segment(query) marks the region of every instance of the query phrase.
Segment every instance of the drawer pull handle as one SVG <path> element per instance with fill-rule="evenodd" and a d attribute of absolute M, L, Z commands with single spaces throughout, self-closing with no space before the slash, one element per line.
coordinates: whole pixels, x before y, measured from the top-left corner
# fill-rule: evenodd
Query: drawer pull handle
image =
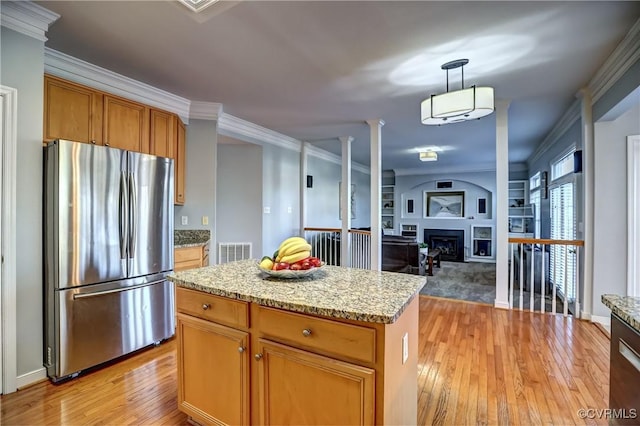
<path fill-rule="evenodd" d="M 263 354 L 262 353 L 258 353 L 254 355 L 254 358 L 257 360 L 255 361 L 259 361 L 263 358 Z"/>
<path fill-rule="evenodd" d="M 308 337 L 312 334 L 312 333 L 311 329 L 304 329 L 302 332 L 303 336 Z"/>
<path fill-rule="evenodd" d="M 238 346 L 238 351 L 239 353 L 243 353 L 245 351 L 245 347 L 240 346 L 239 348 Z"/>
<path fill-rule="evenodd" d="M 210 307 L 210 304 L 203 304 L 202 307 L 203 310 L 207 310 L 210 309 L 211 305 Z"/>
<path fill-rule="evenodd" d="M 627 359 L 636 370 L 640 371 L 640 357 L 623 339 L 619 339 L 619 351 L 622 356 Z"/>

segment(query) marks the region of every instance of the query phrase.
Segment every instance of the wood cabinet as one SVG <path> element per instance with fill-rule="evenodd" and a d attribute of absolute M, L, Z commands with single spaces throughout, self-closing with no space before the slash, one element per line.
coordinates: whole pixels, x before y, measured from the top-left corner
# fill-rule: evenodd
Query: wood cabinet
<path fill-rule="evenodd" d="M 44 77 L 44 130 L 43 141 L 48 142 L 58 139 L 65 139 L 80 142 L 102 144 L 102 124 L 103 95 L 86 87 L 49 76 Z"/>
<path fill-rule="evenodd" d="M 109 95 L 104 95 L 104 124 L 103 141 L 104 145 L 126 150 L 145 153 L 150 153 L 149 144 L 149 108 L 144 105 L 118 97 Z"/>
<path fill-rule="evenodd" d="M 174 184 L 175 188 L 174 203 L 181 205 L 185 202 L 186 133 L 185 126 L 176 114 L 152 108 L 146 105 L 48 75 L 44 76 L 44 110 L 43 141 L 48 142 L 58 139 L 64 139 L 107 146 L 165 157 L 174 158 Z"/>
<path fill-rule="evenodd" d="M 174 173 L 175 195 L 174 203 L 182 206 L 185 202 L 185 183 L 186 149 L 186 130 L 185 126 L 179 118 L 177 121 L 177 135 L 175 140 L 176 146 L 174 149 Z"/>
<path fill-rule="evenodd" d="M 177 145 L 176 141 L 177 135 L 177 116 L 160 110 L 150 109 L 150 154 L 170 158 L 175 158 L 174 151 Z"/>
<path fill-rule="evenodd" d="M 418 297 L 410 303 L 395 323 L 386 324 L 337 319 L 292 312 L 178 287 L 176 291 L 178 354 L 179 408 L 200 423 L 251 424 L 414 424 L 417 417 L 417 337 Z"/>
<path fill-rule="evenodd" d="M 208 266 L 209 262 L 209 246 L 207 244 L 202 246 L 184 247 L 179 247 L 174 249 L 174 271 L 178 271 L 202 267 L 203 266 Z"/>
<path fill-rule="evenodd" d="M 610 378 L 609 407 L 616 414 L 609 419 L 609 425 L 637 425 L 640 406 L 640 395 L 638 391 L 638 383 L 640 383 L 640 333 L 615 314 L 611 314 L 610 364 Z"/>
<path fill-rule="evenodd" d="M 178 405 L 180 409 L 200 422 L 207 424 L 249 424 L 249 406 L 249 333 L 214 322 L 222 319 L 236 327 L 242 327 L 247 325 L 242 319 L 242 311 L 246 320 L 248 311 L 246 302 L 239 302 L 178 288 L 177 306 L 178 370 Z M 235 318 L 240 321 L 229 320 Z"/>

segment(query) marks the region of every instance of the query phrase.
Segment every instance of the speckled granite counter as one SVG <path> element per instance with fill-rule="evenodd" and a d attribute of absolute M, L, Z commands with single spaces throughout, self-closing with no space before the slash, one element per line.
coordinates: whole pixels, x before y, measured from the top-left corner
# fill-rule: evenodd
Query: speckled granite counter
<path fill-rule="evenodd" d="M 612 310 L 612 313 L 616 314 L 620 318 L 638 332 L 640 333 L 640 298 L 636 297 L 618 296 L 620 295 L 604 294 L 601 298 L 603 304 Z"/>
<path fill-rule="evenodd" d="M 265 275 L 257 268 L 258 260 L 244 260 L 230 263 L 184 271 L 171 274 L 168 278 L 178 286 L 236 299 L 297 312 L 369 322 L 393 323 L 401 314 L 426 283 L 425 276 L 347 268 L 332 266 L 325 266 L 312 277 L 293 280 L 279 280 Z"/>
<path fill-rule="evenodd" d="M 197 246 L 202 246 L 206 244 L 210 241 L 210 230 L 174 230 L 174 248 L 190 247 Z"/>

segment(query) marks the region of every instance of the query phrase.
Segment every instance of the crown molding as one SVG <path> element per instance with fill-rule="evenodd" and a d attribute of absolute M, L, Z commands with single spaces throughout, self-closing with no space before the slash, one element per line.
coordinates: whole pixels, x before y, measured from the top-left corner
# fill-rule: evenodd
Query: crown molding
<path fill-rule="evenodd" d="M 394 169 L 395 176 L 429 175 L 434 174 L 468 173 L 477 172 L 496 172 L 496 166 L 495 162 L 489 162 L 487 163 L 480 163 L 469 165 L 437 165 L 432 163 L 427 167 L 418 167 L 412 168 Z"/>
<path fill-rule="evenodd" d="M 218 122 L 218 132 L 224 135 L 236 138 L 248 142 L 261 145 L 268 144 L 300 152 L 301 148 L 302 142 L 298 140 L 253 123 L 223 112 L 219 117 Z"/>
<path fill-rule="evenodd" d="M 565 113 L 534 151 L 534 152 L 529 158 L 528 163 L 530 164 L 536 161 L 558 141 L 575 123 L 575 122 L 581 118 L 581 100 L 576 99 Z"/>
<path fill-rule="evenodd" d="M 117 95 L 177 114 L 187 123 L 189 115 L 191 101 L 122 75 L 46 47 L 45 46 L 44 67 L 45 73 L 56 76 L 103 91 Z"/>
<path fill-rule="evenodd" d="M 308 144 L 306 150 L 307 154 L 326 161 L 340 165 L 342 164 L 342 157 L 330 152 L 316 147 L 312 145 Z M 352 161 L 351 165 L 351 169 L 365 174 L 371 174 L 370 168 L 360 163 L 354 162 Z"/>
<path fill-rule="evenodd" d="M 592 78 L 588 85 L 592 95 L 592 102 L 594 103 L 604 95 L 634 64 L 640 60 L 640 18 L 631 28 L 623 40 L 618 45 Z"/>
<path fill-rule="evenodd" d="M 196 101 L 192 101 L 190 105 L 189 119 L 218 120 L 223 113 L 223 105 L 220 103 L 206 102 Z"/>
<path fill-rule="evenodd" d="M 48 30 L 51 24 L 60 18 L 60 15 L 50 11 L 49 10 L 34 3 L 25 1 L 3 1 L 0 2 L 0 25 L 41 41 L 47 41 L 45 34 Z"/>

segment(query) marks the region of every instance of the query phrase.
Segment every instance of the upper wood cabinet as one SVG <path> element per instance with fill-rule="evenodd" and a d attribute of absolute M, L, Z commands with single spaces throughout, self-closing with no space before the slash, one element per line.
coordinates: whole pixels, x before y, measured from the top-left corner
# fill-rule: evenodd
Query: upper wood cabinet
<path fill-rule="evenodd" d="M 185 182 L 186 150 L 186 130 L 185 126 L 179 118 L 177 121 L 177 129 L 176 146 L 174 150 L 174 166 L 175 204 L 181 205 L 185 203 Z"/>
<path fill-rule="evenodd" d="M 57 139 L 65 139 L 80 142 L 102 144 L 102 126 L 103 94 L 82 86 L 49 76 L 44 77 L 44 141 L 48 142 Z"/>
<path fill-rule="evenodd" d="M 151 109 L 150 114 L 150 153 L 154 155 L 171 158 L 175 158 L 174 151 L 177 145 L 176 141 L 177 135 L 177 130 L 176 128 L 178 119 L 175 115 L 159 110 Z"/>
<path fill-rule="evenodd" d="M 145 153 L 150 153 L 149 144 L 149 108 L 142 104 L 117 97 L 109 95 L 104 95 L 104 126 L 103 141 L 104 145 L 127 150 Z"/>

